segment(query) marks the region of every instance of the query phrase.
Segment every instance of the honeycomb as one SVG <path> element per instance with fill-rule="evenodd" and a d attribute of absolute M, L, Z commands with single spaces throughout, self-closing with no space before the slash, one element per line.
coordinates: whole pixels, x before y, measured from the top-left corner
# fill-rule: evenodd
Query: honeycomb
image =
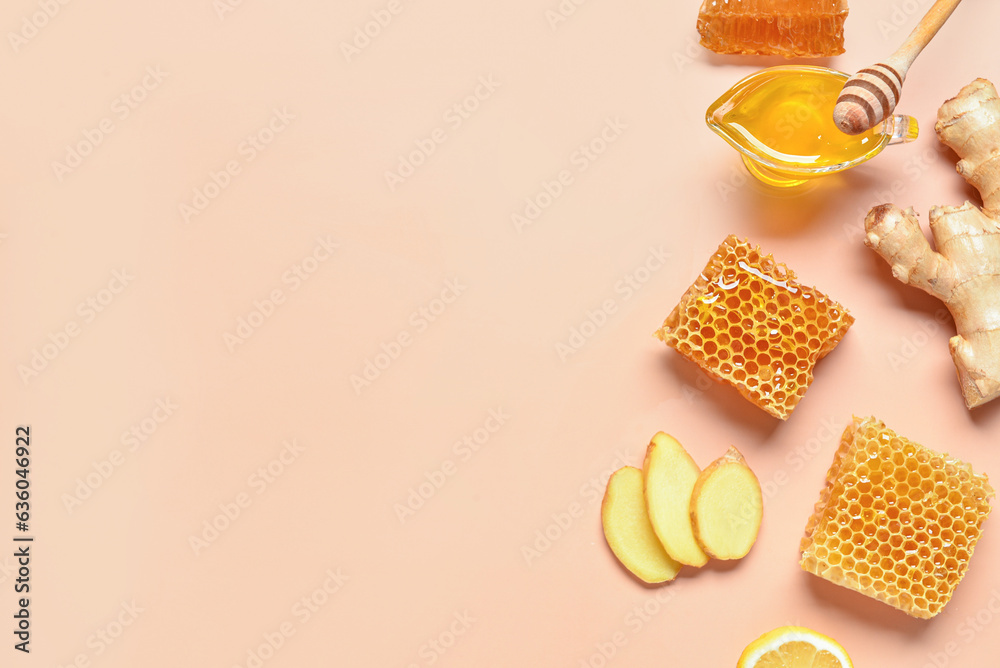
<path fill-rule="evenodd" d="M 846 429 L 801 544 L 802 569 L 879 600 L 918 618 L 932 618 L 944 608 L 966 571 L 990 507 L 988 500 L 994 494 L 986 476 L 973 474 L 971 466 L 944 454 L 939 454 L 903 438 L 874 418 L 856 419 Z"/>
<path fill-rule="evenodd" d="M 777 55 L 787 57 L 826 57 L 844 53 L 844 23 L 848 13 L 847 0 L 704 0 L 698 16 L 697 27 L 703 46 L 717 53 L 732 54 Z"/>
<path fill-rule="evenodd" d="M 787 419 L 812 381 L 814 364 L 836 346 L 854 320 L 845 309 L 814 289 L 796 284 L 794 273 L 731 234 L 719 247 L 697 279 L 654 335 L 717 378 L 729 382 L 748 400 L 778 418 Z"/>

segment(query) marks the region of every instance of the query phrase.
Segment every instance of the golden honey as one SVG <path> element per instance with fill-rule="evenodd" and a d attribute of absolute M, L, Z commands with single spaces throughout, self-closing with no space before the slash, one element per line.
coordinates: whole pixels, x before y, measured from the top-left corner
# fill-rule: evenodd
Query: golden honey
<path fill-rule="evenodd" d="M 848 135 L 840 131 L 833 122 L 833 108 L 848 75 L 824 68 L 795 66 L 769 68 L 743 79 L 710 106 L 705 117 L 708 125 L 741 153 L 747 166 L 755 176 L 774 185 L 794 185 L 813 177 L 840 171 L 861 163 L 880 152 L 889 143 L 912 140 L 916 135 L 916 123 L 908 117 L 898 115 L 860 135 Z"/>
<path fill-rule="evenodd" d="M 844 434 L 801 545 L 802 569 L 884 602 L 918 618 L 931 618 L 942 610 L 966 572 L 984 522 L 990 511 L 989 499 L 994 493 L 986 476 L 974 474 L 969 464 L 935 452 L 898 435 L 875 418 L 855 419 Z"/>
<path fill-rule="evenodd" d="M 735 236 L 729 236 L 720 246 L 694 284 L 690 287 L 655 335 L 716 378 L 730 383 L 748 400 L 776 417 L 786 420 L 811 384 L 815 363 L 835 347 L 854 320 L 844 308 L 817 290 L 797 283 L 793 272 Z"/>

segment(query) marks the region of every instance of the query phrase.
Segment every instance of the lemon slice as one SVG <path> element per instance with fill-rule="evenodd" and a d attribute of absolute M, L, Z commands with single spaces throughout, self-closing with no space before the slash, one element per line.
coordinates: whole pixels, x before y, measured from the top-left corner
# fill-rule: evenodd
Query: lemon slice
<path fill-rule="evenodd" d="M 739 660 L 737 668 L 853 668 L 853 664 L 843 647 L 831 638 L 804 627 L 785 626 L 766 633 L 746 647 Z"/>

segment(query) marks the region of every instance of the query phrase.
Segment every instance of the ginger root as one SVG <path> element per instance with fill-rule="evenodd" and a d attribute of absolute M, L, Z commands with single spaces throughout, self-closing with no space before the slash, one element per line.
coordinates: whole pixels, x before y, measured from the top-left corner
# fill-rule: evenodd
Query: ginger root
<path fill-rule="evenodd" d="M 891 266 L 894 278 L 919 288 L 943 301 L 954 318 L 957 334 L 950 339 L 950 348 L 966 404 L 970 409 L 1000 396 L 1000 99 L 993 84 L 985 79 L 977 79 L 940 107 L 935 130 L 940 140 L 961 158 L 955 169 L 980 193 L 984 205 L 982 210 L 967 201 L 961 206 L 932 207 L 929 213 L 931 231 L 938 251 L 933 250 L 921 231 L 918 219 L 912 208 L 904 211 L 889 203 L 874 207 L 865 218 L 866 244 L 880 254 Z"/>

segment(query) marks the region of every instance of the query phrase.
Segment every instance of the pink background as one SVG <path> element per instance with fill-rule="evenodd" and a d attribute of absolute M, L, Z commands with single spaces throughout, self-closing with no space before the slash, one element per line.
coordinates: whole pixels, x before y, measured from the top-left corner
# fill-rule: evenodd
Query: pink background
<path fill-rule="evenodd" d="M 938 302 L 893 280 L 885 263 L 862 244 L 862 218 L 870 206 L 889 200 L 918 210 L 973 198 L 931 130 L 939 104 L 977 76 L 1000 78 L 995 42 L 1000 5 L 966 2 L 911 69 L 900 109 L 920 119 L 921 138 L 800 192 L 772 193 L 748 180 L 735 152 L 704 126 L 704 109 L 737 79 L 780 60 L 713 56 L 697 45 L 696 3 L 586 1 L 553 26 L 558 0 L 499 3 L 217 0 L 159 3 L 10 0 L 2 11 L 2 197 L 3 426 L 12 452 L 16 424 L 32 425 L 33 652 L 23 657 L 6 631 L 3 665 L 177 666 L 292 666 L 733 666 L 745 644 L 776 625 L 802 624 L 834 636 L 862 666 L 987 666 L 1000 652 L 1000 531 L 990 519 L 965 580 L 944 614 L 925 622 L 801 572 L 796 548 L 841 431 L 853 414 L 878 416 L 904 435 L 1000 476 L 1000 403 L 966 410 L 946 345 L 954 326 Z M 786 424 L 771 418 L 652 338 L 654 331 L 727 233 L 749 238 L 851 310 L 858 321 L 838 348 L 818 365 L 814 385 Z M 658 429 L 674 434 L 703 466 L 736 444 L 765 485 L 765 517 L 757 545 L 743 562 L 689 569 L 667 587 L 643 587 L 619 566 L 602 538 L 598 506 L 607 474 L 623 464 L 639 465 L 646 443 Z M 819 63 L 853 72 L 894 50 L 930 2 L 855 2 L 846 28 L 847 54 Z M 3 460 L 0 542 L 13 534 L 13 454 Z M 385 178 L 419 143 L 435 151 L 393 188 Z M 0 608 L 9 625 L 14 606 L 12 558 L 0 557 Z M 528 226 L 511 221 L 546 190 L 558 193 Z M 343 49 L 376 16 L 386 23 L 356 54 Z M 603 133 L 610 142 L 592 160 L 578 151 Z M 559 353 L 581 326 L 589 335 L 578 351 Z M 22 378 L 37 350 L 40 373 Z"/>

